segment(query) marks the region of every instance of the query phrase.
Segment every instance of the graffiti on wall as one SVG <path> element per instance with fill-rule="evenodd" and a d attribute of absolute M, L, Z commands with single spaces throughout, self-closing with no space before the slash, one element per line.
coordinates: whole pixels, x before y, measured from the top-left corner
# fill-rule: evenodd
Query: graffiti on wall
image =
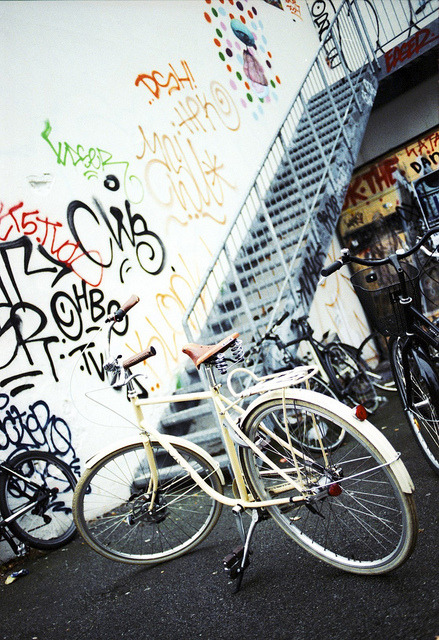
<path fill-rule="evenodd" d="M 213 37 L 213 42 L 220 59 L 224 64 L 229 74 L 229 86 L 240 101 L 240 105 L 245 109 L 250 108 L 254 119 L 258 121 L 264 112 L 264 106 L 278 100 L 277 91 L 282 79 L 275 72 L 273 66 L 273 55 L 268 45 L 268 41 L 264 31 L 264 24 L 258 14 L 256 3 L 252 3 L 247 0 L 231 0 L 227 3 L 220 0 L 220 4 L 213 6 L 211 0 L 205 0 L 204 20 L 214 28 Z"/>
<path fill-rule="evenodd" d="M 349 61 L 352 54 L 351 45 L 352 40 L 351 29 L 356 27 L 352 20 L 356 20 L 352 6 L 348 2 L 344 7 L 344 11 L 335 19 L 336 13 L 341 4 L 330 0 L 313 0 L 310 9 L 313 22 L 317 31 L 320 42 L 323 42 L 326 62 L 329 68 L 333 70 L 342 65 L 344 70 L 354 71 Z M 367 30 L 372 42 L 378 42 L 379 36 L 379 21 L 375 4 L 367 0 L 361 0 L 362 23 L 367 23 Z M 332 33 L 327 37 L 332 24 Z"/>
<path fill-rule="evenodd" d="M 79 460 L 72 445 L 72 436 L 70 428 L 65 420 L 53 414 L 45 401 L 39 400 L 27 406 L 12 404 L 10 396 L 6 393 L 0 393 L 0 449 L 3 458 L 15 452 L 33 449 L 38 449 L 52 452 L 69 464 L 74 472 L 79 474 L 80 470 Z"/>
<path fill-rule="evenodd" d="M 165 246 L 160 236 L 150 227 L 146 216 L 141 214 L 125 199 L 122 206 L 106 206 L 95 196 L 89 203 L 75 199 L 67 205 L 65 224 L 37 210 L 29 210 L 22 201 L 11 206 L 0 202 L 0 259 L 3 265 L 0 287 L 2 294 L 0 310 L 4 319 L 0 331 L 3 355 L 0 367 L 9 381 L 42 375 L 44 369 L 50 373 L 55 382 L 59 381 L 54 344 L 79 341 L 85 333 L 89 333 L 104 316 L 120 305 L 118 301 L 106 298 L 102 289 L 104 274 L 108 269 L 122 284 L 127 273 L 134 265 L 148 276 L 155 276 L 163 271 L 166 257 Z M 121 185 L 115 175 L 106 175 L 103 186 L 116 198 Z M 26 365 L 20 374 L 11 377 L 6 372 L 19 356 Z M 34 386 L 34 381 L 14 387 L 11 393 L 15 395 Z M 38 293 L 45 290 L 46 306 L 40 303 Z M 92 325 L 87 327 L 86 314 Z M 58 354 L 62 360 L 66 354 Z M 76 347 L 68 355 L 76 352 Z M 21 275 L 18 267 L 21 262 Z"/>
<path fill-rule="evenodd" d="M 97 136 L 69 134 L 53 112 L 42 113 L 36 141 L 57 171 L 26 178 L 33 191 L 31 199 L 19 189 L 13 197 L 0 196 L 0 383 L 3 448 L 38 445 L 75 460 L 69 422 L 59 409 L 60 399 L 68 396 L 66 376 L 77 361 L 82 380 L 104 381 L 102 366 L 105 355 L 95 336 L 105 317 L 120 306 L 125 283 L 140 282 L 139 295 L 145 303 L 143 317 L 137 306 L 135 328 L 127 320 L 118 327 L 119 338 L 128 352 L 136 353 L 154 344 L 160 357 L 141 364 L 148 373 L 148 382 L 137 383 L 142 397 L 160 388 L 181 359 L 182 317 L 197 288 L 212 250 L 210 235 L 227 224 L 226 204 L 237 189 L 236 159 L 230 160 L 233 138 L 242 126 L 243 108 L 259 120 L 270 103 L 276 102 L 281 79 L 277 75 L 258 4 L 250 0 L 219 0 L 215 7 L 207 1 L 198 15 L 204 33 L 214 31 L 214 45 L 229 75 L 202 83 L 197 74 L 197 62 L 184 55 L 160 57 L 160 63 L 147 57 L 127 72 L 125 80 L 139 106 L 131 126 L 133 148 L 127 154 Z M 81 186 L 56 192 L 57 200 L 44 199 L 58 175 L 67 183 Z M 282 8 L 300 20 L 300 0 L 288 0 Z M 53 402 L 43 396 L 50 391 L 58 392 Z"/>
<path fill-rule="evenodd" d="M 119 161 L 113 158 L 113 154 L 98 147 L 90 147 L 86 150 L 82 144 L 71 144 L 67 142 L 54 141 L 51 137 L 52 133 L 52 127 L 49 120 L 46 120 L 41 136 L 49 146 L 55 155 L 57 160 L 57 164 L 64 166 L 80 167 L 84 170 L 83 175 L 87 180 L 96 179 L 103 176 L 107 173 L 114 173 L 116 169 L 120 167 L 123 173 L 122 183 L 125 195 L 132 204 L 138 204 L 143 200 L 144 192 L 144 188 L 141 180 L 135 175 L 131 173 L 130 164 L 128 161 Z"/>
<path fill-rule="evenodd" d="M 154 102 L 151 96 L 162 101 L 165 96 L 172 103 L 170 126 L 172 133 L 158 131 L 148 132 L 144 126 L 139 125 L 140 149 L 136 156 L 138 160 L 144 162 L 144 178 L 148 192 L 160 206 L 172 210 L 167 219 L 167 227 L 174 222 L 185 226 L 202 218 L 207 218 L 221 225 L 226 223 L 226 215 L 221 211 L 227 192 L 237 188 L 228 176 L 224 162 L 218 154 L 208 149 L 202 141 L 205 133 L 219 132 L 222 128 L 235 133 L 240 128 L 240 117 L 237 108 L 228 91 L 217 80 L 210 83 L 210 95 L 198 89 L 187 62 L 180 62 L 188 72 L 185 78 L 176 75 L 175 65 L 169 65 L 172 71 L 167 75 L 155 70 L 137 75 L 135 82 L 136 87 L 145 88 L 149 106 Z"/>
<path fill-rule="evenodd" d="M 169 72 L 167 69 L 164 73 L 158 70 L 153 70 L 149 73 L 143 73 L 138 75 L 135 81 L 135 85 L 143 84 L 147 88 L 154 98 L 159 99 L 161 95 L 165 94 L 170 95 L 175 91 L 182 91 L 188 83 L 190 89 L 196 89 L 195 81 L 189 66 L 186 60 L 181 60 L 180 64 L 183 72 L 176 71 L 174 64 L 168 63 Z M 152 104 L 153 100 L 152 96 L 148 104 Z M 162 91 L 166 88 L 166 92 Z"/>
<path fill-rule="evenodd" d="M 344 245 L 357 255 L 379 259 L 400 248 L 413 245 L 417 237 L 423 235 L 429 223 L 426 209 L 416 194 L 416 184 L 424 177 L 436 175 L 439 170 L 439 130 L 435 129 L 413 142 L 398 149 L 392 153 L 379 159 L 354 173 L 347 194 L 340 219 L 338 229 Z M 420 253 L 416 258 L 418 266 L 424 274 L 421 280 L 421 286 L 425 295 L 425 310 L 434 314 L 439 305 L 438 289 L 439 279 L 439 272 L 434 261 L 428 266 Z M 439 202 L 433 193 L 430 215 L 432 220 L 439 218 Z"/>
<path fill-rule="evenodd" d="M 436 22 L 431 25 L 418 30 L 404 42 L 397 45 L 384 54 L 384 62 L 383 69 L 386 74 L 390 74 L 406 64 L 412 59 L 427 51 L 438 43 L 439 39 L 438 26 Z"/>
<path fill-rule="evenodd" d="M 425 173 L 439 168 L 439 130 L 434 130 L 408 145 L 402 147 L 391 154 L 371 163 L 354 173 L 348 189 L 340 220 L 339 230 L 342 237 L 346 242 L 351 235 L 367 225 L 373 223 L 374 218 L 396 214 L 403 209 L 410 206 L 410 185 Z"/>

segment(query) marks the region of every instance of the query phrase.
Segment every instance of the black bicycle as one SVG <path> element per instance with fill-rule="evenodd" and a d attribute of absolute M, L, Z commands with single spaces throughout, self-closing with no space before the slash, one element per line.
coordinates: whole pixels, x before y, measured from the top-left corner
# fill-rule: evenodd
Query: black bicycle
<path fill-rule="evenodd" d="M 419 269 L 406 260 L 424 246 L 434 234 L 439 233 L 439 226 L 429 229 L 415 245 L 407 251 L 399 250 L 382 259 L 376 260 L 365 259 L 350 255 L 348 249 L 343 249 L 340 259 L 321 271 L 325 278 L 347 264 L 352 263 L 369 267 L 352 274 L 351 281 L 356 292 L 375 328 L 388 339 L 389 356 L 397 388 L 410 426 L 418 444 L 432 468 L 439 474 L 439 328 L 421 312 L 421 291 L 419 283 L 420 274 Z"/>
<path fill-rule="evenodd" d="M 55 549 L 72 540 L 76 533 L 72 512 L 72 502 L 76 479 L 70 467 L 52 453 L 36 450 L 20 452 L 0 464 L 0 537 L 6 540 L 15 554 L 20 555 L 26 551 L 28 546 L 43 550 Z M 17 544 L 15 537 L 22 543 Z"/>
<path fill-rule="evenodd" d="M 360 362 L 365 369 L 370 380 L 373 385 L 377 390 L 389 392 L 397 392 L 390 364 L 387 350 L 387 346 L 380 333 L 376 331 L 371 331 L 361 342 L 358 347 L 344 343 L 343 346 L 356 360 Z M 377 362 L 373 365 L 369 364 L 369 357 L 368 353 L 372 354 L 370 359 Z"/>
<path fill-rule="evenodd" d="M 320 342 L 314 337 L 314 333 L 306 317 L 290 318 L 290 326 L 295 338 L 285 343 L 274 329 L 281 324 L 288 318 L 289 314 L 285 312 L 260 339 L 255 340 L 246 358 L 254 358 L 255 354 L 261 351 L 265 342 L 274 342 L 279 352 L 281 365 L 278 370 L 285 368 L 290 368 L 304 363 L 292 351 L 301 343 L 306 342 L 310 349 L 312 358 L 318 364 L 322 374 L 329 382 L 324 381 L 322 377 L 312 377 L 315 390 L 335 397 L 351 406 L 362 405 L 371 413 L 376 410 L 380 403 L 380 399 L 370 378 L 365 363 L 355 357 L 355 348 L 338 341 L 325 341 L 325 335 Z"/>

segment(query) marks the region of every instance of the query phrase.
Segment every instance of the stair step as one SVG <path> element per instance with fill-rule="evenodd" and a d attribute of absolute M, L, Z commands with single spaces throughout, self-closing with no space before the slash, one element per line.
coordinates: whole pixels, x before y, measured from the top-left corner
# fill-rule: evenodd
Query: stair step
<path fill-rule="evenodd" d="M 170 428 L 184 422 L 193 421 L 212 412 L 211 408 L 208 403 L 205 401 L 196 406 L 179 411 L 167 413 L 161 417 L 160 424 L 162 428 Z"/>

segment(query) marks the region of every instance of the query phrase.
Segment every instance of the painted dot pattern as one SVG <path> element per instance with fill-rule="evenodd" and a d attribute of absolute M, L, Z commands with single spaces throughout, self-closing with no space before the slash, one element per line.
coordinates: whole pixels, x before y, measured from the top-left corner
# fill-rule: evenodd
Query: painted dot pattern
<path fill-rule="evenodd" d="M 259 120 L 264 113 L 264 106 L 278 100 L 277 90 L 281 82 L 280 76 L 274 74 L 272 54 L 268 47 L 267 39 L 264 33 L 264 26 L 258 15 L 256 0 L 220 0 L 213 6 L 212 0 L 205 0 L 204 15 L 205 21 L 213 27 L 212 40 L 220 60 L 226 64 L 226 68 L 230 75 L 229 86 L 233 91 L 239 93 L 240 102 L 243 107 L 252 109 L 252 114 L 255 120 Z M 235 34 L 237 30 L 253 38 L 255 46 L 248 45 Z M 233 20 L 234 29 L 230 26 Z M 239 22 L 243 26 L 238 28 Z"/>

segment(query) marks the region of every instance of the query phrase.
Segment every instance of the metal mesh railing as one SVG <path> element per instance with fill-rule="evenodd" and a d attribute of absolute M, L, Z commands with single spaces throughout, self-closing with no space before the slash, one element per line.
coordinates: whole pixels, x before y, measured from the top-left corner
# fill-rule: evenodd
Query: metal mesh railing
<path fill-rule="evenodd" d="M 214 257 L 184 316 L 183 323 L 188 340 L 219 339 L 236 327 L 245 338 L 265 331 L 280 314 L 287 301 L 297 298 L 297 270 L 303 262 L 306 245 L 318 236 L 316 215 L 328 184 L 338 193 L 349 184 L 350 173 L 344 175 L 334 161 L 342 147 L 350 150 L 352 139 L 352 113 L 360 111 L 368 97 L 368 79 L 379 71 L 375 51 L 412 28 L 411 21 L 415 13 L 410 0 L 377 0 L 365 3 L 354 0 L 343 0 L 329 28 L 283 123 L 271 144 L 255 180 L 230 226 L 222 245 Z M 395 16 L 390 20 L 390 6 Z"/>

